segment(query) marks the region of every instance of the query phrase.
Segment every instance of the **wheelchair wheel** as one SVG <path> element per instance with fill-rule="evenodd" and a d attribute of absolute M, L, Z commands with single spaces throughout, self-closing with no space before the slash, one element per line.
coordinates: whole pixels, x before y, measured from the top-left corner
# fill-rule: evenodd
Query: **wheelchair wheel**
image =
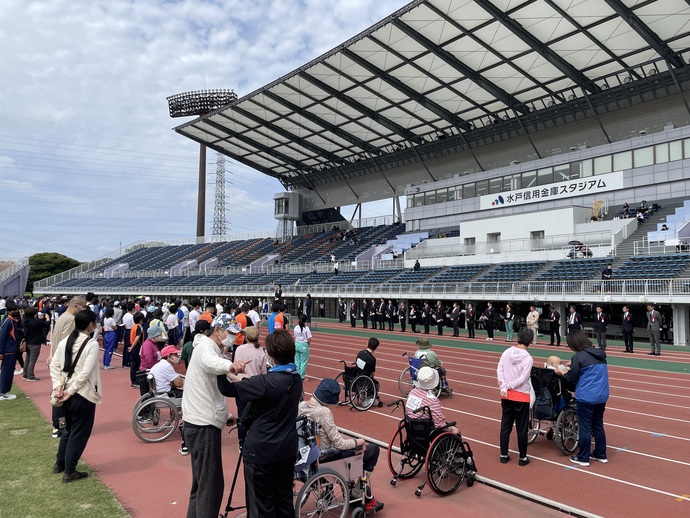
<path fill-rule="evenodd" d="M 178 426 L 180 419 L 179 411 L 173 402 L 164 398 L 153 398 L 141 404 L 132 419 L 132 425 L 134 432 L 142 441 L 152 443 L 164 441 L 174 433 Z"/>
<path fill-rule="evenodd" d="M 556 441 L 559 449 L 563 455 L 571 455 L 578 449 L 578 433 L 579 429 L 576 408 L 568 406 L 559 414 L 556 424 Z"/>
<path fill-rule="evenodd" d="M 376 387 L 373 379 L 365 375 L 358 375 L 352 382 L 350 389 L 350 402 L 354 408 L 360 411 L 366 411 L 373 405 L 377 397 Z"/>
<path fill-rule="evenodd" d="M 465 478 L 467 471 L 466 455 L 461 436 L 447 432 L 440 435 L 432 442 L 427 455 L 427 479 L 432 490 L 440 496 L 449 495 L 456 491 Z"/>
<path fill-rule="evenodd" d="M 298 493 L 295 505 L 295 516 L 299 518 L 322 517 L 338 517 L 343 518 L 347 516 L 349 505 L 349 489 L 346 480 L 338 473 L 329 469 L 319 469 L 319 471 L 310 477 L 304 484 Z"/>
<path fill-rule="evenodd" d="M 410 367 L 408 366 L 402 371 L 399 377 L 398 382 L 398 387 L 403 397 L 407 397 L 411 391 L 414 387 L 410 372 Z"/>
<path fill-rule="evenodd" d="M 147 392 L 147 393 L 140 397 L 136 402 L 133 408 L 134 408 L 133 412 L 135 415 L 138 411 L 139 406 L 149 399 L 153 397 L 153 395 L 151 392 Z"/>
<path fill-rule="evenodd" d="M 534 417 L 532 409 L 530 410 L 530 417 L 528 423 L 528 444 L 534 443 L 539 434 L 540 430 L 540 420 Z"/>
<path fill-rule="evenodd" d="M 404 421 L 401 421 L 388 446 L 388 465 L 392 475 L 398 478 L 405 479 L 413 477 L 422 469 L 425 457 L 413 451 L 408 442 Z M 399 453 L 393 450 L 399 448 Z"/>

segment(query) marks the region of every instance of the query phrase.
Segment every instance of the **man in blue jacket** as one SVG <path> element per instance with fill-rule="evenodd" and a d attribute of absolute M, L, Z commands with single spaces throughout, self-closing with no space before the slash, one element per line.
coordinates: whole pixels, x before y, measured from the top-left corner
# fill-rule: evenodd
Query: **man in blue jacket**
<path fill-rule="evenodd" d="M 567 345 L 576 353 L 571 360 L 570 369 L 566 374 L 559 369 L 554 370 L 555 374 L 562 376 L 570 385 L 575 385 L 578 423 L 578 442 L 579 450 L 578 455 L 570 457 L 571 462 L 580 466 L 589 466 L 590 458 L 601 463 L 607 463 L 606 444 L 606 437 L 603 424 L 603 417 L 610 390 L 605 350 L 596 348 L 581 330 L 574 330 L 567 335 Z M 591 440 L 593 436 L 595 441 L 595 448 L 590 455 Z"/>

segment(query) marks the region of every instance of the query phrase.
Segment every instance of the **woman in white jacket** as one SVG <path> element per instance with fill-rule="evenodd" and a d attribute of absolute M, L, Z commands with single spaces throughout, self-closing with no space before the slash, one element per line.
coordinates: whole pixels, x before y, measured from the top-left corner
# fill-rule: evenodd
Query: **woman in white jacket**
<path fill-rule="evenodd" d="M 533 360 L 527 349 L 533 339 L 533 331 L 525 326 L 519 330 L 517 344 L 504 351 L 499 362 L 497 370 L 498 384 L 500 389 L 502 412 L 500 439 L 500 463 L 507 463 L 510 459 L 508 454 L 510 434 L 515 423 L 518 443 L 519 459 L 519 465 L 523 466 L 529 463 L 527 456 L 527 445 L 531 387 L 530 378 Z"/>
<path fill-rule="evenodd" d="M 99 344 L 92 336 L 97 326 L 95 313 L 89 309 L 78 312 L 75 316 L 75 330 L 65 339 L 60 342 L 50 364 L 50 372 L 54 397 L 63 403 L 65 417 L 65 427 L 62 433 L 55 464 L 52 470 L 54 474 L 63 473 L 63 482 L 67 483 L 88 477 L 88 473 L 76 471 L 77 464 L 88 442 L 94 425 L 96 405 L 101 402 L 101 384 L 99 364 Z"/>

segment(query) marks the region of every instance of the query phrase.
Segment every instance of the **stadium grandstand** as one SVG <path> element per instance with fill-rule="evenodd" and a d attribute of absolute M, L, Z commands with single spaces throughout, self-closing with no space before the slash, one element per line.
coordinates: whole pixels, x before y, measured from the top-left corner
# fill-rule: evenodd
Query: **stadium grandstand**
<path fill-rule="evenodd" d="M 687 346 L 690 299 L 690 178 L 690 112 L 687 94 L 690 84 L 690 7 L 685 2 L 665 2 L 532 0 L 523 2 L 416 0 L 365 31 L 287 75 L 216 110 L 174 128 L 180 134 L 278 180 L 286 190 L 273 196 L 280 230 L 270 237 L 218 240 L 218 236 L 190 239 L 188 243 L 138 245 L 35 284 L 36 292 L 54 295 L 93 292 L 112 296 L 200 297 L 268 297 L 279 283 L 290 305 L 307 294 L 326 303 L 327 316 L 336 316 L 336 300 L 381 297 L 417 302 L 422 300 L 482 304 L 535 303 L 542 309 L 554 304 L 563 315 L 567 304 L 605 304 L 615 323 L 624 304 L 635 306 L 642 326 L 646 303 L 662 304 L 673 322 L 673 342 Z M 361 220 L 361 203 L 391 199 L 393 216 Z M 613 280 L 604 283 L 600 271 L 612 262 Z M 340 207 L 357 206 L 351 220 L 342 217 Z M 659 7 L 668 8 L 675 16 L 660 16 Z"/>

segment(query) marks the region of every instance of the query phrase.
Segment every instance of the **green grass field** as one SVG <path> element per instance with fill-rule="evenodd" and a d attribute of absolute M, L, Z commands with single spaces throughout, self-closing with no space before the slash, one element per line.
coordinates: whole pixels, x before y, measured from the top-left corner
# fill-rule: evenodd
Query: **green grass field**
<path fill-rule="evenodd" d="M 62 475 L 51 474 L 59 440 L 50 438 L 51 427 L 32 403 L 15 385 L 12 391 L 17 396 L 17 400 L 0 402 L 0 515 L 16 518 L 26 518 L 125 517 L 129 515 L 114 497 L 111 491 L 94 476 L 92 470 L 80 462 L 78 469 L 89 472 L 90 478 L 68 484 L 62 483 Z"/>

